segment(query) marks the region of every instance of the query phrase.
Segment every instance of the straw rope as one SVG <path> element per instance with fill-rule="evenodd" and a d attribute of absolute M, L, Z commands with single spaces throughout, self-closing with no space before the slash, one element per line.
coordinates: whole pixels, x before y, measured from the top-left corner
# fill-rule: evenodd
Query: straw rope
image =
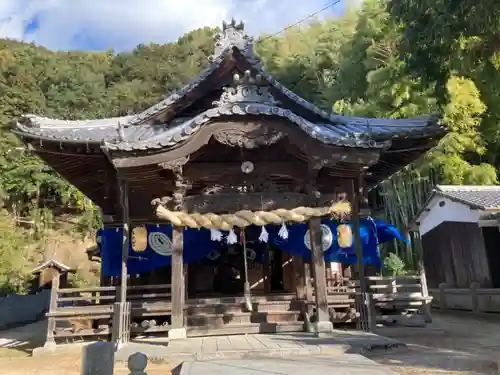
<path fill-rule="evenodd" d="M 338 217 L 346 216 L 351 213 L 351 206 L 349 202 L 342 201 L 335 203 L 328 207 L 319 207 L 315 208 L 305 207 L 299 207 L 292 209 L 278 209 L 270 211 L 254 211 L 244 210 L 238 211 L 232 214 L 198 213 L 189 213 L 178 211 L 172 211 L 159 204 L 156 207 L 156 213 L 157 217 L 169 222 L 175 226 L 186 227 L 196 229 L 204 228 L 228 231 L 236 227 L 244 228 L 251 225 L 262 226 L 269 224 L 273 224 L 277 225 L 289 222 L 294 222 L 299 223 L 304 222 L 313 217 L 333 216 Z"/>

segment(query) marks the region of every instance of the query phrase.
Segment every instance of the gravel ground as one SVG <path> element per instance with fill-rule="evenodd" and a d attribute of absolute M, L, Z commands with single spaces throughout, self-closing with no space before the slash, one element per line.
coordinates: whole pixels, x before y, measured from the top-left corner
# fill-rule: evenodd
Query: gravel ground
<path fill-rule="evenodd" d="M 407 343 L 410 351 L 371 356 L 373 360 L 389 366 L 396 372 L 403 374 L 498 374 L 498 367 L 500 363 L 500 316 L 479 317 L 464 313 L 447 314 L 433 313 L 433 323 L 424 328 L 383 328 L 378 333 L 387 336 L 396 338 Z"/>
<path fill-rule="evenodd" d="M 446 315 L 434 313 L 434 322 L 426 328 L 382 328 L 379 333 L 406 342 L 410 351 L 399 353 L 395 352 L 370 356 L 373 360 L 388 366 L 395 372 L 401 374 L 451 375 L 460 374 L 499 374 L 494 363 L 500 362 L 500 316 L 487 318 L 462 315 Z M 40 337 L 44 327 L 36 324 L 9 331 L 0 333 L 0 375 L 80 375 L 80 350 L 37 357 L 30 357 L 30 352 L 33 346 L 38 346 L 38 343 L 30 341 L 33 336 Z M 148 375 L 170 375 L 172 365 L 151 363 L 148 367 Z M 124 365 L 118 365 L 114 374 L 128 374 Z"/>

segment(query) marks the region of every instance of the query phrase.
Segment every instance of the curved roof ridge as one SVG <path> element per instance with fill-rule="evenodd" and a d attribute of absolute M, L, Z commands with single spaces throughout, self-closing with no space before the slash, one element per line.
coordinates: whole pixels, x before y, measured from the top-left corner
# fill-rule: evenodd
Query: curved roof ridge
<path fill-rule="evenodd" d="M 500 185 L 436 185 L 435 189 L 442 192 L 465 191 L 486 191 L 491 190 L 496 191 L 500 191 Z"/>
<path fill-rule="evenodd" d="M 27 114 L 22 116 L 18 122 L 18 126 L 42 129 L 48 129 L 52 128 L 59 129 L 67 129 L 90 128 L 118 127 L 119 124 L 126 124 L 132 116 L 126 116 L 102 118 L 79 120 L 67 120 L 50 118 L 33 114 Z"/>
<path fill-rule="evenodd" d="M 264 103 L 249 103 L 241 102 L 239 103 L 232 103 L 209 109 L 177 126 L 166 129 L 166 131 L 152 137 L 137 142 L 125 141 L 110 143 L 106 143 L 106 147 L 111 150 L 134 150 L 169 147 L 173 146 L 187 139 L 201 128 L 201 126 L 211 121 L 216 118 L 226 115 L 238 115 L 275 116 L 287 119 L 300 127 L 308 135 L 326 144 L 351 147 L 370 148 L 385 148 L 390 146 L 390 141 L 381 142 L 377 142 L 371 139 L 364 134 L 348 132 L 341 133 L 333 131 L 324 126 L 313 123 L 287 109 L 284 109 L 276 105 Z"/>

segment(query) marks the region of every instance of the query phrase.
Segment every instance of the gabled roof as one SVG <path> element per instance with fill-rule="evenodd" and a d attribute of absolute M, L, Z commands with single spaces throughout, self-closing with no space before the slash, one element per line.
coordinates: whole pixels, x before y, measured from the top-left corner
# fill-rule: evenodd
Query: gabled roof
<path fill-rule="evenodd" d="M 428 215 L 432 208 L 437 206 L 437 202 L 442 198 L 447 199 L 465 206 L 472 210 L 484 211 L 489 213 L 484 215 L 485 219 L 490 213 L 500 212 L 500 186 L 492 185 L 485 186 L 469 185 L 436 185 L 425 202 L 409 224 L 410 228 L 416 225 Z M 458 220 L 461 218 L 455 218 Z"/>
<path fill-rule="evenodd" d="M 216 36 L 216 44 L 215 53 L 209 66 L 191 82 L 155 105 L 136 115 L 112 118 L 78 121 L 67 121 L 44 118 L 31 115 L 24 116 L 17 124 L 15 132 L 26 137 L 58 142 L 84 144 L 103 143 L 108 150 L 138 150 L 168 147 L 185 140 L 211 119 L 221 116 L 260 116 L 264 115 L 286 118 L 297 125 L 310 136 L 324 143 L 333 145 L 370 148 L 387 148 L 393 140 L 403 138 L 443 137 L 447 128 L 441 124 L 436 116 L 422 116 L 410 119 L 381 119 L 352 117 L 327 113 L 289 90 L 262 69 L 259 58 L 254 54 L 252 39 L 244 33 L 243 25 L 233 21 L 229 24 L 224 23 L 222 32 Z M 184 106 L 188 106 L 195 92 L 217 73 L 223 65 L 233 63 L 239 59 L 266 85 L 267 101 L 246 101 L 239 98 L 235 101 L 227 101 L 192 118 L 172 118 L 165 123 L 157 125 L 144 124 L 151 118 L 165 111 L 178 114 Z M 281 97 L 286 103 L 279 103 L 272 95 Z M 288 108 L 291 102 L 294 109 Z"/>
<path fill-rule="evenodd" d="M 42 263 L 33 269 L 31 272 L 33 274 L 39 273 L 46 269 L 51 268 L 55 268 L 59 270 L 61 272 L 74 272 L 73 268 L 53 259 L 51 259 Z"/>
<path fill-rule="evenodd" d="M 500 186 L 492 185 L 486 186 L 464 185 L 437 185 L 432 194 L 431 198 L 437 195 L 441 196 L 466 205 L 473 209 L 484 210 L 500 210 Z"/>

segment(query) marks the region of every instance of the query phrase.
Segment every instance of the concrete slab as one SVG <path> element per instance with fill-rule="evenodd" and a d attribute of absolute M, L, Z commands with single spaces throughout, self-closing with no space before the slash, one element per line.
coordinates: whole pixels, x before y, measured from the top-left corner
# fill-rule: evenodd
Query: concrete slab
<path fill-rule="evenodd" d="M 267 374 L 308 375 L 328 374 L 357 375 L 365 374 L 376 375 L 395 375 L 395 373 L 385 367 L 358 354 L 342 354 L 342 355 L 323 357 L 319 356 L 299 359 L 287 358 L 259 358 L 259 360 L 223 360 L 201 361 L 191 361 L 183 363 L 180 371 L 180 375 L 252 375 Z"/>
<path fill-rule="evenodd" d="M 184 340 L 152 339 L 136 340 L 118 349 L 115 357 L 117 361 L 126 361 L 130 355 L 136 352 L 141 352 L 147 355 L 150 360 L 158 362 L 176 362 L 193 360 L 237 359 L 259 357 L 286 357 L 320 355 L 338 355 L 346 353 L 370 353 L 376 351 L 388 351 L 407 347 L 400 341 L 373 334 L 357 331 L 343 331 L 339 330 L 331 333 L 326 333 L 318 337 L 314 334 L 308 333 L 278 334 L 259 334 L 231 336 L 218 336 L 189 338 Z"/>

